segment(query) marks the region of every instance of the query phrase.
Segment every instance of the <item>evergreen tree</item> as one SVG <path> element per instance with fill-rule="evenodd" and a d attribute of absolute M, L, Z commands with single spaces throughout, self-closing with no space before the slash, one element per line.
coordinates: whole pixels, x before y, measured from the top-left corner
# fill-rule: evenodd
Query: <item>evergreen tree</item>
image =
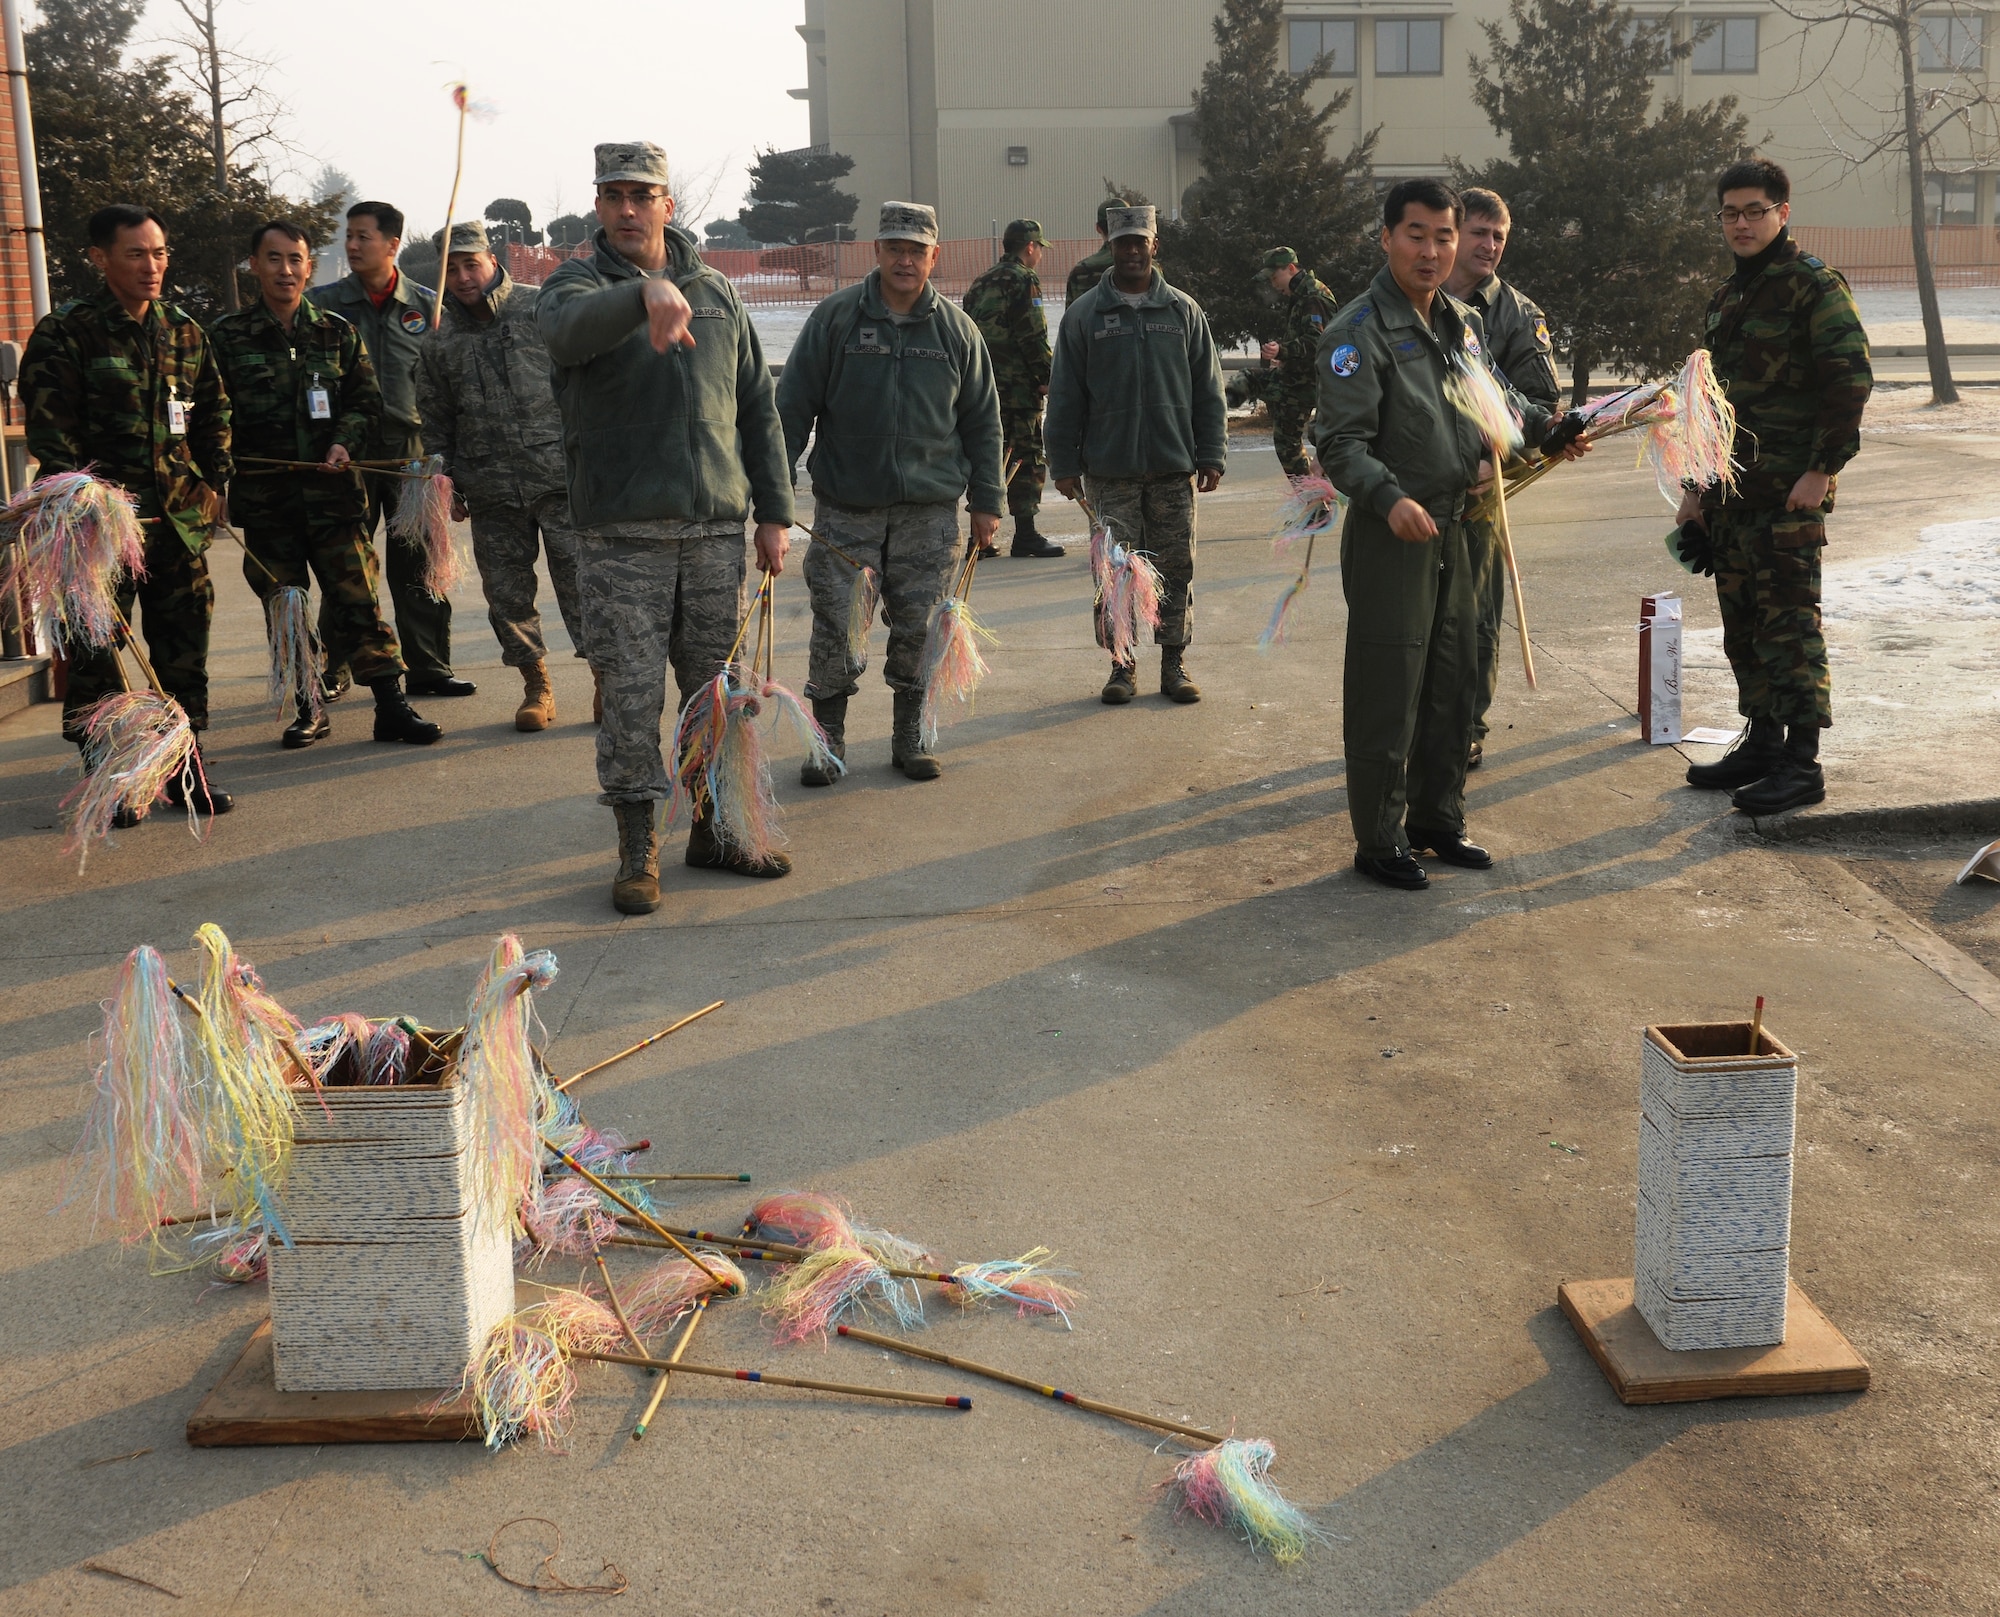
<path fill-rule="evenodd" d="M 713 249 L 749 249 L 757 245 L 736 219 L 716 219 L 708 222 L 704 231 L 707 245 Z"/>
<path fill-rule="evenodd" d="M 164 295 L 203 320 L 227 309 L 225 276 L 246 253 L 249 232 L 261 220 L 280 215 L 296 219 L 323 246 L 337 229 L 338 205 L 280 196 L 248 165 L 230 165 L 226 193 L 217 191 L 210 125 L 185 91 L 174 86 L 169 59 L 153 56 L 124 66 L 124 55 L 143 9 L 142 0 L 39 0 L 40 21 L 25 37 L 34 111 L 52 298 L 57 302 L 88 292 L 98 283 L 87 257 L 87 220 L 100 207 L 117 201 L 153 206 L 168 220 L 172 260 Z"/>
<path fill-rule="evenodd" d="M 567 213 L 550 220 L 545 229 L 547 245 L 561 249 L 573 249 L 584 245 L 592 240 L 600 225 L 594 216 L 580 213 Z"/>
<path fill-rule="evenodd" d="M 853 170 L 854 160 L 848 156 L 767 149 L 759 152 L 751 170 L 751 189 L 736 219 L 747 235 L 758 242 L 787 245 L 852 238 L 851 225 L 859 199 L 836 188 L 835 182 Z"/>
<path fill-rule="evenodd" d="M 1314 75 L 1290 73 L 1280 57 L 1286 19 L 1284 0 L 1225 0 L 1212 25 L 1219 53 L 1204 70 L 1194 109 L 1204 174 L 1185 190 L 1180 220 L 1161 223 L 1161 252 L 1173 265 L 1172 281 L 1201 302 L 1220 341 L 1276 334 L 1277 315 L 1261 298 L 1253 281 L 1265 249 L 1288 244 L 1342 299 L 1358 291 L 1380 262 L 1368 236 L 1377 209 L 1369 172 L 1375 134 L 1369 133 L 1342 158 L 1328 155 L 1327 126 L 1348 104 L 1351 92 L 1343 90 L 1318 110 L 1308 98 Z"/>
<path fill-rule="evenodd" d="M 489 227 L 489 239 L 498 242 L 509 242 L 538 247 L 543 241 L 543 233 L 533 228 L 531 210 L 525 202 L 515 198 L 498 198 L 488 203 L 484 211 L 484 219 Z"/>
<path fill-rule="evenodd" d="M 1476 102 L 1508 142 L 1511 156 L 1459 174 L 1461 183 L 1487 186 L 1506 199 L 1514 222 L 1503 273 L 1543 307 L 1573 373 L 1573 399 L 1581 401 L 1594 370 L 1656 375 L 1677 368 L 1700 339 L 1703 312 L 1715 284 L 1727 268 L 1727 255 L 1713 219 L 1715 176 L 1743 152 L 1746 124 L 1732 96 L 1690 107 L 1671 98 L 1650 114 L 1662 57 L 1685 55 L 1692 46 L 1667 44 L 1614 0 L 1510 0 L 1512 39 L 1498 23 L 1484 23 L 1488 57 L 1473 62 Z"/>

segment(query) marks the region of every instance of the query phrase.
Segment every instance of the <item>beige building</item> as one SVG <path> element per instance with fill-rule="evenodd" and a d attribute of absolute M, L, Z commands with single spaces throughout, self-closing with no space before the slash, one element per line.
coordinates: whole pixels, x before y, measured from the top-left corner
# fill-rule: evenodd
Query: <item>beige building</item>
<path fill-rule="evenodd" d="M 936 204 L 946 236 L 977 237 L 1015 216 L 1034 215 L 1054 237 L 1087 235 L 1106 178 L 1136 186 L 1170 210 L 1200 168 L 1189 116 L 1195 86 L 1213 51 L 1211 0 L 805 0 L 806 85 L 791 94 L 810 103 L 812 143 L 853 157 L 862 228 L 885 196 Z M 1660 75 L 1661 94 L 1698 102 L 1734 94 L 1761 148 L 1793 172 L 1798 223 L 1880 228 L 1906 222 L 1906 183 L 1894 153 L 1857 169 L 1836 154 L 1864 151 L 1894 125 L 1899 73 L 1886 39 L 1866 29 L 1805 28 L 1770 5 L 1706 1 L 1671 10 L 1640 4 L 1636 15 L 1697 48 Z M 1503 148 L 1472 100 L 1469 58 L 1483 49 L 1482 21 L 1506 21 L 1506 0 L 1298 0 L 1288 7 L 1288 53 L 1300 67 L 1325 50 L 1335 72 L 1316 86 L 1321 93 L 1353 92 L 1331 138 L 1343 149 L 1368 128 L 1381 127 L 1376 173 L 1384 178 L 1446 173 L 1453 158 L 1479 163 Z M 1925 212 L 1934 225 L 1994 224 L 1993 113 L 1978 110 L 1945 133 Z M 1926 17 L 1920 83 L 1949 94 L 1985 91 L 1989 46 L 1984 13 L 1963 5 Z"/>

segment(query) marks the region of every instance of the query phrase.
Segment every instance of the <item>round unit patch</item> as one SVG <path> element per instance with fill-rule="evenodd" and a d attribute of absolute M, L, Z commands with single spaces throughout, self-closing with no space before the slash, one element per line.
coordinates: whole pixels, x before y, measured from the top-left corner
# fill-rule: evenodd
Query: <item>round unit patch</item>
<path fill-rule="evenodd" d="M 1468 352 L 1475 356 L 1480 356 L 1483 352 L 1477 335 L 1468 329 L 1465 333 L 1465 346 Z"/>
<path fill-rule="evenodd" d="M 1349 344 L 1342 344 L 1334 349 L 1329 360 L 1331 370 L 1337 377 L 1350 377 L 1359 369 L 1360 359 L 1358 348 Z"/>
<path fill-rule="evenodd" d="M 414 335 L 422 334 L 429 325 L 429 316 L 420 307 L 406 307 L 399 313 L 399 323 L 405 332 Z"/>

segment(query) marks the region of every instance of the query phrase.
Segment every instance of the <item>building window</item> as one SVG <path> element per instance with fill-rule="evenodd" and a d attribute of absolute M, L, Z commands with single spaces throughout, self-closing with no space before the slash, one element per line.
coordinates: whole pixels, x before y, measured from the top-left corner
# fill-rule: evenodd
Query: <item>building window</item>
<path fill-rule="evenodd" d="M 1009 146 L 1006 150 L 1006 161 L 1009 166 L 1027 166 L 1029 161 L 1029 148 L 1025 146 Z"/>
<path fill-rule="evenodd" d="M 1674 40 L 1672 19 L 1666 16 L 1652 15 L 1638 15 L 1626 23 L 1626 38 L 1629 43 L 1643 43 L 1651 47 L 1654 54 L 1650 71 L 1657 76 L 1671 75 L 1674 69 L 1672 50 Z"/>
<path fill-rule="evenodd" d="M 1970 174 L 1930 175 L 1925 187 L 1928 224 L 1971 225 L 1977 222 L 1978 177 Z"/>
<path fill-rule="evenodd" d="M 1357 64 L 1357 23 L 1351 19 L 1292 19 L 1288 26 L 1288 63 L 1290 71 L 1296 74 L 1312 73 L 1321 57 L 1326 59 L 1317 71 L 1321 77 L 1353 77 Z"/>
<path fill-rule="evenodd" d="M 1375 24 L 1375 71 L 1378 76 L 1432 75 L 1442 74 L 1442 19 L 1438 18 L 1378 19 Z"/>
<path fill-rule="evenodd" d="M 1918 48 L 1918 68 L 1925 72 L 1977 71 L 1981 62 L 1983 39 L 1983 16 L 1966 17 L 1933 14 L 1919 17 Z"/>
<path fill-rule="evenodd" d="M 1755 74 L 1758 64 L 1759 18 L 1751 17 L 1701 18 L 1695 24 L 1695 34 L 1690 64 L 1692 72 L 1699 74 Z"/>

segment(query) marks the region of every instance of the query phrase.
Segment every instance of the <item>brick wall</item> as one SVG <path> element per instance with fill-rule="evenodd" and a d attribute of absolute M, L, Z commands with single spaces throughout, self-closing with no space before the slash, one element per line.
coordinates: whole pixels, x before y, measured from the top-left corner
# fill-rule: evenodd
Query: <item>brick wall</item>
<path fill-rule="evenodd" d="M 26 341 L 34 323 L 29 281 L 28 253 L 23 228 L 23 210 L 19 167 L 10 99 L 0 91 L 0 340 Z"/>

